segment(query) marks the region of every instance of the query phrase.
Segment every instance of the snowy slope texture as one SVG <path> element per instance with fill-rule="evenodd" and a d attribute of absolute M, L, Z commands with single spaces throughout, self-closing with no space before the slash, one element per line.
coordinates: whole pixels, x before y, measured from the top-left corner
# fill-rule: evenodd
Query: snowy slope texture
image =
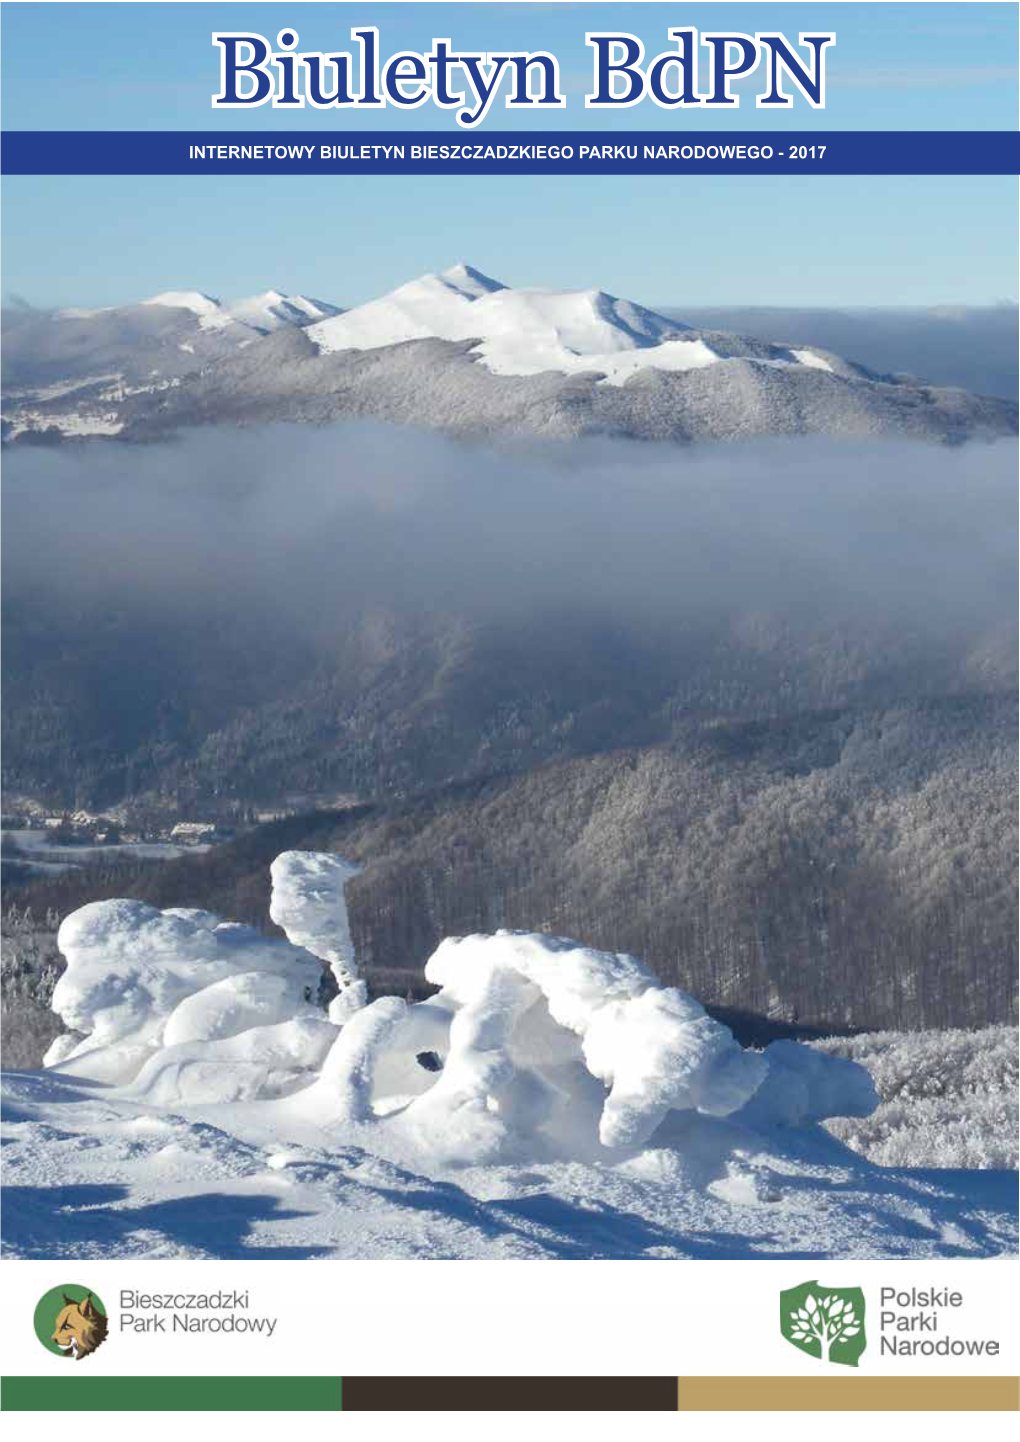
<path fill-rule="evenodd" d="M 56 1236 L 62 1258 L 175 1260 L 484 1259 L 492 1260 L 813 1258 L 914 1259 L 1016 1256 L 1016 1172 L 888 1169 L 876 1166 L 818 1128 L 754 1131 L 734 1119 L 683 1113 L 661 1127 L 653 1145 L 593 1159 L 447 1167 L 384 1125 L 362 1127 L 308 1118 L 308 1090 L 282 1098 L 212 1104 L 182 1099 L 169 1108 L 121 1089 L 98 1086 L 54 1071 L 3 1073 L 3 1243 L 5 1257 L 52 1259 Z"/>
<path fill-rule="evenodd" d="M 307 333 L 321 351 L 370 350 L 426 337 L 450 341 L 477 340 L 474 352 L 492 373 L 509 376 L 529 376 L 549 371 L 572 374 L 597 372 L 605 382 L 617 385 L 645 368 L 682 372 L 709 366 L 728 356 L 742 353 L 758 357 L 768 364 L 806 366 L 827 371 L 855 369 L 812 349 L 793 350 L 750 342 L 741 347 L 734 336 L 714 346 L 684 324 L 598 290 L 512 289 L 461 262 L 441 273 L 425 275 L 372 302 L 312 326 Z"/>
<path fill-rule="evenodd" d="M 284 931 L 293 945 L 304 948 L 328 963 L 339 992 L 330 1003 L 329 1019 L 338 1025 L 367 1001 L 366 983 L 359 980 L 344 894 L 345 885 L 361 871 L 359 867 L 334 854 L 288 851 L 279 855 L 271 865 L 272 892 L 269 915 Z"/>
<path fill-rule="evenodd" d="M 475 303 L 485 297 L 503 292 L 506 287 L 462 263 L 438 275 L 425 275 L 398 288 L 391 293 L 313 327 L 310 333 L 317 347 L 324 351 L 351 349 L 371 349 L 421 338 L 461 339 L 482 334 L 479 329 L 470 329 L 476 313 Z"/>

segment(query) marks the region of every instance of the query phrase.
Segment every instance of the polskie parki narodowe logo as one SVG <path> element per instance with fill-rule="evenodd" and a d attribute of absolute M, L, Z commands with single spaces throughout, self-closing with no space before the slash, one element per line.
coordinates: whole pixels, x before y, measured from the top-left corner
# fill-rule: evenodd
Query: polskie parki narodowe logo
<path fill-rule="evenodd" d="M 822 1361 L 856 1367 L 866 1347 L 864 1294 L 860 1288 L 826 1288 L 813 1281 L 780 1292 L 780 1329 L 783 1336 L 795 1347 Z"/>
<path fill-rule="evenodd" d="M 78 1362 L 90 1356 L 108 1339 L 108 1316 L 106 1307 L 94 1291 L 76 1284 L 68 1284 L 51 1289 L 40 1298 L 34 1313 L 34 1328 L 39 1341 L 52 1354 Z"/>

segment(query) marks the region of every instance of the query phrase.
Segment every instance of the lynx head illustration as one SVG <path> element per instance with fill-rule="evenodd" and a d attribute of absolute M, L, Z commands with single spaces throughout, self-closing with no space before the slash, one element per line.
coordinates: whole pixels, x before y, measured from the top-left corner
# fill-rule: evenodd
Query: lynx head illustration
<path fill-rule="evenodd" d="M 75 1360 L 81 1360 L 96 1350 L 107 1339 L 108 1325 L 107 1317 L 96 1305 L 90 1292 L 81 1302 L 74 1300 L 63 1293 L 64 1304 L 58 1312 L 54 1324 L 51 1341 L 67 1356 Z"/>

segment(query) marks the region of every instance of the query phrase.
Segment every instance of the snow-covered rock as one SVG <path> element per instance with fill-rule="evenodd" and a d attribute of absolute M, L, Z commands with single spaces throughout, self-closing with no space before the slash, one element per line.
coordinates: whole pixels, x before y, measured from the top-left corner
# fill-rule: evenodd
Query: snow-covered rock
<path fill-rule="evenodd" d="M 331 854 L 286 852 L 274 861 L 271 913 L 289 935 L 287 941 L 266 937 L 252 928 L 224 921 L 208 911 L 186 908 L 157 909 L 140 902 L 123 899 L 92 903 L 65 918 L 56 941 L 68 964 L 55 989 L 52 1005 L 69 1030 L 53 1042 L 43 1064 L 66 1073 L 118 1085 L 133 1083 L 140 1093 L 167 1106 L 178 1100 L 218 1102 L 277 1096 L 311 1081 L 337 1038 L 337 1028 L 365 1003 L 365 985 L 358 977 L 343 889 L 360 868 Z M 317 1003 L 324 962 L 331 968 L 339 989 L 327 1019 Z"/>

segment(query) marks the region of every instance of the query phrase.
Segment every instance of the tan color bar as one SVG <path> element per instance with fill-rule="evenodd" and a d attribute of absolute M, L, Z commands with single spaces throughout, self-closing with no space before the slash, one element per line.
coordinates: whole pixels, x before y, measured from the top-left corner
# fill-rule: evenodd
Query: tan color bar
<path fill-rule="evenodd" d="M 1020 1411 L 1020 1378 L 1010 1377 L 787 1376 L 721 1377 L 682 1377 L 678 1379 L 678 1411 L 897 1411 L 922 1412 L 983 1411 Z"/>

